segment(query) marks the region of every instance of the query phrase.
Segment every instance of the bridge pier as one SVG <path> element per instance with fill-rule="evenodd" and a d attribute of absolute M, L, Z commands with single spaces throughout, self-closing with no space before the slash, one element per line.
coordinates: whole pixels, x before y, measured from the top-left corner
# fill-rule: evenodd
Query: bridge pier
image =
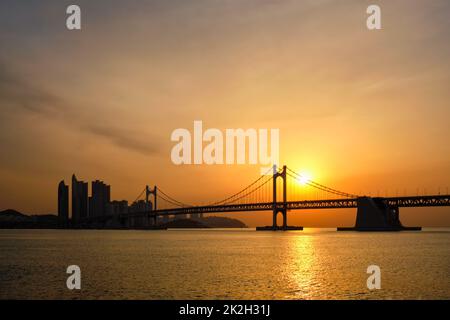
<path fill-rule="evenodd" d="M 421 227 L 404 227 L 400 221 L 399 216 L 399 210 L 398 206 L 390 206 L 384 198 L 361 197 L 357 199 L 357 215 L 355 225 L 355 227 L 351 227 L 337 228 L 338 231 L 397 231 L 410 230 L 417 231 L 421 230 Z"/>
<path fill-rule="evenodd" d="M 281 213 L 283 218 L 283 223 L 282 227 L 285 228 L 287 227 L 287 211 L 284 209 L 280 209 L 282 210 L 274 210 L 273 213 L 273 224 L 272 226 L 275 230 L 278 226 L 277 225 L 277 217 L 279 213 Z"/>

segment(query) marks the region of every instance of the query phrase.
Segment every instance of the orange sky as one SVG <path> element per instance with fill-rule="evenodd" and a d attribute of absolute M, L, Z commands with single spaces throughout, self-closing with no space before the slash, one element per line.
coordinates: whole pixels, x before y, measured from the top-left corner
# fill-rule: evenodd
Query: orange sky
<path fill-rule="evenodd" d="M 444 192 L 450 185 L 450 92 L 450 46 L 448 39 L 450 4 L 446 1 L 376 1 L 382 8 L 382 31 L 368 31 L 365 25 L 366 9 L 371 1 L 282 1 L 260 0 L 218 1 L 77 1 L 82 10 L 82 31 L 68 31 L 65 27 L 65 11 L 68 1 L 44 1 L 28 4 L 7 0 L 0 4 L 0 144 L 0 209 L 12 208 L 31 213 L 56 212 L 56 186 L 62 178 L 68 183 L 73 172 L 82 180 L 102 179 L 112 185 L 112 198 L 132 201 L 146 184 L 157 185 L 178 199 L 189 203 L 220 199 L 239 190 L 258 176 L 260 166 L 236 165 L 175 166 L 170 159 L 170 133 L 177 128 L 192 128 L 193 120 L 202 120 L 206 128 L 280 128 L 281 163 L 310 173 L 315 180 L 338 189 L 361 194 L 416 194 L 418 188 L 427 194 Z M 330 211 L 296 212 L 290 215 L 291 223 L 309 226 L 332 226 L 353 224 L 355 210 Z M 431 209 L 402 209 L 401 216 L 405 224 L 450 225 L 450 208 Z M 270 213 L 235 215 L 251 225 L 270 223 Z"/>

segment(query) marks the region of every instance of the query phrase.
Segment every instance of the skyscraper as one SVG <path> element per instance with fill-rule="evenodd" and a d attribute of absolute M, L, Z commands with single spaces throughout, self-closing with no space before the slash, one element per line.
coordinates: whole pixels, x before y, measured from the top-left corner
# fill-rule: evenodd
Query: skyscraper
<path fill-rule="evenodd" d="M 86 182 L 81 182 L 83 181 L 80 182 L 81 186 L 81 208 L 80 217 L 83 218 L 87 218 L 88 216 L 88 183 Z"/>
<path fill-rule="evenodd" d="M 69 190 L 67 184 L 66 186 L 63 179 L 59 184 L 58 187 L 58 217 L 59 221 L 64 223 L 68 221 L 69 215 L 69 207 L 68 209 L 69 203 Z"/>
<path fill-rule="evenodd" d="M 91 206 L 89 210 L 90 216 L 102 216 L 106 214 L 106 210 L 107 206 L 110 202 L 110 186 L 101 181 L 97 180 L 92 182 L 92 189 Z"/>
<path fill-rule="evenodd" d="M 74 174 L 72 177 L 72 221 L 77 222 L 82 218 L 86 218 L 88 213 L 88 184 L 82 181 L 78 181 Z"/>

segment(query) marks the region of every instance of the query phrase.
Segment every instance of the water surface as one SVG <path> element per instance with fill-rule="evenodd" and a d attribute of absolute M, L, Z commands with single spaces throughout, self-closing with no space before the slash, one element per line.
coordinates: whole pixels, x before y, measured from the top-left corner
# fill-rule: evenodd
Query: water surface
<path fill-rule="evenodd" d="M 337 232 L 332 229 L 307 229 L 303 231 L 281 232 L 259 232 L 246 230 L 188 230 L 142 231 L 44 230 L 0 230 L 0 298 L 7 299 L 262 299 L 450 299 L 450 229 L 426 229 L 421 232 L 377 233 Z M 66 286 L 66 268 L 70 265 L 77 265 L 81 268 L 82 282 L 80 291 L 69 291 Z M 382 290 L 367 290 L 367 267 L 373 264 L 380 266 L 382 274 L 381 281 Z"/>

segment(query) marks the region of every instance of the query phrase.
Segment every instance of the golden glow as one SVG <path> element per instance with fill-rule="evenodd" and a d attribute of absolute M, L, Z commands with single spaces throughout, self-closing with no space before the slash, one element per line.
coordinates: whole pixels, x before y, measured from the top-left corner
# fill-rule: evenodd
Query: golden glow
<path fill-rule="evenodd" d="M 297 182 L 301 185 L 305 185 L 309 183 L 311 180 L 311 175 L 307 172 L 301 172 L 299 177 L 297 178 Z"/>
<path fill-rule="evenodd" d="M 312 298 L 310 295 L 313 287 L 317 284 L 316 279 L 317 276 L 313 266 L 317 263 L 316 259 L 314 243 L 314 236 L 310 235 L 304 235 L 302 236 L 297 236 L 293 237 L 292 245 L 288 247 L 289 252 L 288 256 L 290 260 L 284 265 L 290 265 L 291 269 L 289 273 L 289 277 L 288 284 L 291 289 L 298 297 L 307 298 Z"/>
<path fill-rule="evenodd" d="M 409 19 L 390 19 L 389 30 L 367 32 L 364 19 L 365 8 L 357 1 L 344 7 L 330 4 L 326 1 L 286 1 L 255 6 L 252 1 L 213 2 L 179 2 L 158 0 L 131 6 L 124 1 L 108 7 L 102 18 L 92 20 L 88 32 L 72 33 L 61 40 L 61 27 L 33 28 L 34 16 L 43 13 L 23 12 L 11 19 L 11 29 L 0 28 L 0 46 L 8 49 L 8 55 L 0 57 L 0 97 L 0 146 L 9 152 L 0 156 L 0 210 L 11 208 L 27 213 L 53 213 L 57 212 L 56 185 L 62 179 L 69 183 L 73 173 L 86 182 L 100 178 L 112 186 L 112 199 L 133 201 L 146 184 L 156 185 L 181 201 L 191 203 L 209 203 L 239 191 L 259 175 L 261 165 L 174 165 L 171 160 L 171 133 L 178 128 L 192 129 L 193 120 L 202 120 L 206 128 L 228 129 L 271 128 L 280 130 L 280 165 L 286 165 L 305 177 L 293 182 L 305 195 L 312 196 L 305 184 L 310 180 L 350 193 L 377 195 L 414 195 L 426 188 L 428 194 L 443 192 L 450 186 L 450 143 L 448 73 L 450 42 L 443 40 L 449 28 L 448 10 L 436 10 L 423 1 L 405 7 L 395 2 L 385 2 L 384 7 L 391 15 Z M 332 227 L 352 224 L 355 212 L 352 208 L 346 221 L 340 213 L 289 214 L 289 224 Z M 450 225 L 450 215 L 443 209 L 427 208 L 427 215 L 413 211 L 402 216 L 404 223 L 423 225 Z M 271 212 L 262 215 L 242 214 L 242 219 L 250 226 L 265 225 L 271 220 Z M 22 54 L 33 47 L 33 64 L 28 63 Z M 200 20 L 197 15 L 198 10 L 206 13 Z M 14 12 L 28 9 L 17 5 Z"/>

